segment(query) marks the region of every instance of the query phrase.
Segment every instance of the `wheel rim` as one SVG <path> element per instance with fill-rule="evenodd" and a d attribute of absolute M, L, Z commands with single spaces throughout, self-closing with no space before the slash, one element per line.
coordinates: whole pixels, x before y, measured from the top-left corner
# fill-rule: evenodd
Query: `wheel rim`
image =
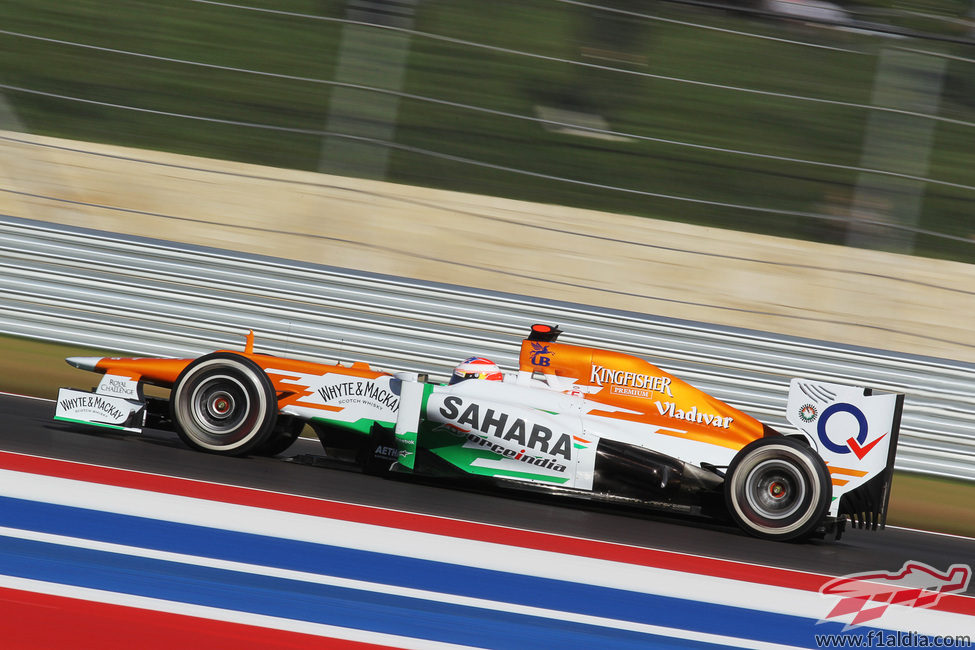
<path fill-rule="evenodd" d="M 208 417 L 215 420 L 222 420 L 228 417 L 234 409 L 234 400 L 233 395 L 225 391 L 217 391 L 206 398 L 206 409 Z"/>
<path fill-rule="evenodd" d="M 237 378 L 227 375 L 215 375 L 202 381 L 194 388 L 189 400 L 191 416 L 201 442 L 217 445 L 225 445 L 235 443 L 250 434 L 250 425 L 257 420 L 250 406 L 251 402 L 246 386 Z"/>
<path fill-rule="evenodd" d="M 744 487 L 745 497 L 751 509 L 761 517 L 770 520 L 780 520 L 788 518 L 798 511 L 803 505 L 806 494 L 806 482 L 800 472 L 789 463 L 776 459 L 770 459 L 759 463 L 748 473 Z"/>

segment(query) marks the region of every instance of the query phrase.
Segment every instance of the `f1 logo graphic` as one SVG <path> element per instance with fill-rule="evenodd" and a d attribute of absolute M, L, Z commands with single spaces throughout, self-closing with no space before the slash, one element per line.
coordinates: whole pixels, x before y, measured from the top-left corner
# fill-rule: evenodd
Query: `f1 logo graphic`
<path fill-rule="evenodd" d="M 819 592 L 825 596 L 839 596 L 840 599 L 826 616 L 819 620 L 817 624 L 853 614 L 852 620 L 844 625 L 844 631 L 880 618 L 890 605 L 917 608 L 930 608 L 936 606 L 945 594 L 965 592 L 971 579 L 972 571 L 970 565 L 952 564 L 945 573 L 919 561 L 907 561 L 898 572 L 877 571 L 853 574 L 833 579 L 821 586 Z"/>
<path fill-rule="evenodd" d="M 868 433 L 868 424 L 865 416 L 860 409 L 850 403 L 835 403 L 826 408 L 821 415 L 817 427 L 817 433 L 820 440 L 826 448 L 835 453 L 840 454 L 854 453 L 861 461 L 887 434 L 887 432 L 864 446 Z M 827 423 L 832 416 L 840 412 L 848 413 L 856 420 L 858 427 L 857 434 L 848 438 L 843 444 L 838 444 L 829 438 L 826 428 Z"/>

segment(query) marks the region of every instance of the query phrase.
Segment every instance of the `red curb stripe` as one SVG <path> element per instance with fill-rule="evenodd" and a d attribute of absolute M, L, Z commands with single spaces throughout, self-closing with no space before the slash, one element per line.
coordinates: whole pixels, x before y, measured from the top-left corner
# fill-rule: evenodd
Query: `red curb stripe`
<path fill-rule="evenodd" d="M 818 592 L 821 586 L 835 577 L 812 573 L 593 540 L 406 512 L 214 483 L 7 452 L 0 452 L 0 468 L 36 474 L 259 508 L 494 543 L 508 546 L 570 554 L 578 556 L 801 590 Z M 944 596 L 934 609 L 975 616 L 975 598 L 951 594 Z"/>
<path fill-rule="evenodd" d="M 101 650 L 131 650 L 134 646 L 144 650 L 171 650 L 175 648 L 232 648 L 236 650 L 299 650 L 324 647 L 341 650 L 365 650 L 391 647 L 360 642 L 190 616 L 0 587 L 0 638 L 6 650 L 31 649 L 97 648 Z"/>

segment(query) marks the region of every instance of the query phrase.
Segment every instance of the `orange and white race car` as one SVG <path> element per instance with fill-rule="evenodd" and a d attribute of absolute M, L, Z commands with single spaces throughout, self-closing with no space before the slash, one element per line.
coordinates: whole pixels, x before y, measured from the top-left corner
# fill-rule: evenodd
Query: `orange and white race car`
<path fill-rule="evenodd" d="M 61 388 L 56 407 L 57 420 L 136 431 L 146 427 L 172 429 L 193 449 L 227 455 L 277 455 L 286 450 L 308 423 L 319 436 L 328 457 L 344 459 L 372 471 L 460 477 L 488 484 L 728 519 L 756 537 L 781 540 L 841 534 L 848 518 L 860 527 L 883 528 L 904 395 L 876 394 L 863 388 L 811 380 L 792 379 L 786 417 L 797 429 L 785 435 L 640 358 L 615 351 L 558 343 L 559 328 L 536 324 L 521 345 L 518 372 L 472 373 L 467 380 L 436 384 L 415 373 L 386 373 L 362 363 L 324 364 L 254 353 L 252 332 L 243 352 L 219 351 L 194 359 L 72 357 L 70 365 L 104 374 L 94 391 Z M 145 384 L 172 389 L 168 399 L 144 396 Z"/>

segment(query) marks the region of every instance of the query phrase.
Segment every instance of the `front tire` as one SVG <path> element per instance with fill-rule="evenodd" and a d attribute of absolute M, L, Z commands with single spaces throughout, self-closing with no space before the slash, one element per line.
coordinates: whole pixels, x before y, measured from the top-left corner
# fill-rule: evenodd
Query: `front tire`
<path fill-rule="evenodd" d="M 286 417 L 279 417 L 277 424 L 271 434 L 265 439 L 263 443 L 252 452 L 254 455 L 263 456 L 276 456 L 282 453 L 288 449 L 300 435 L 304 427 L 304 422 L 300 420 L 293 420 L 285 416 Z"/>
<path fill-rule="evenodd" d="M 821 458 L 805 444 L 785 437 L 771 437 L 756 440 L 742 448 L 731 462 L 726 475 L 725 499 L 728 512 L 737 525 L 753 536 L 766 539 L 779 540 L 801 539 L 811 534 L 825 518 L 832 497 L 832 483 L 827 467 Z"/>
<path fill-rule="evenodd" d="M 171 414 L 178 436 L 191 448 L 211 453 L 234 456 L 246 455 L 264 443 L 275 428 L 277 417 L 276 395 L 271 381 L 260 367 L 248 358 L 232 353 L 213 353 L 196 359 L 184 369 L 175 382 L 170 399 Z"/>

